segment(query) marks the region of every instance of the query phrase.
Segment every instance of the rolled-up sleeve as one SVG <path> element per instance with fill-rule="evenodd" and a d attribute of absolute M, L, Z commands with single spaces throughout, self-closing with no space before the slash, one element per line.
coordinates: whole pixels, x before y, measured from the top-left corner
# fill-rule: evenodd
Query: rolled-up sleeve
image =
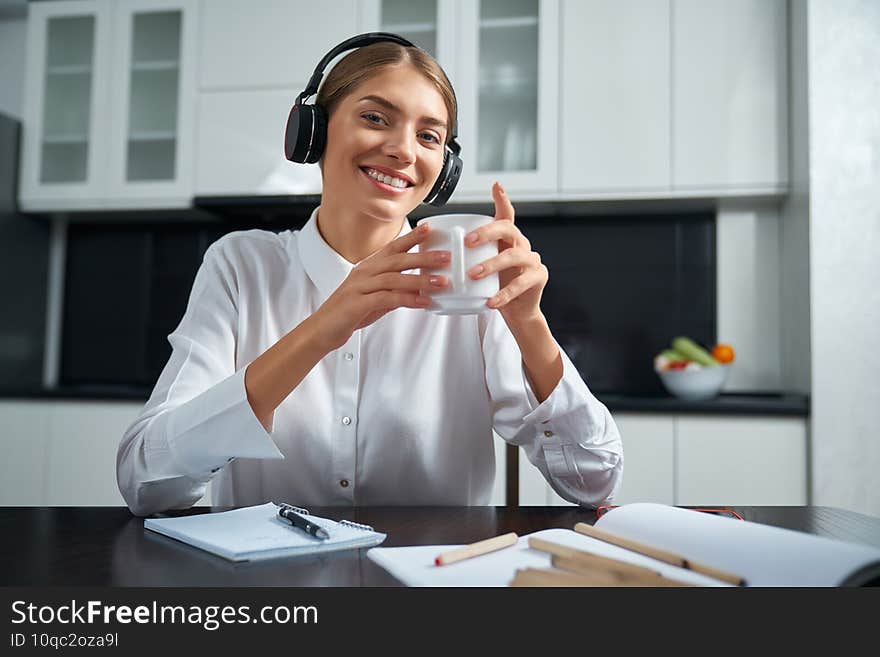
<path fill-rule="evenodd" d="M 492 403 L 494 429 L 505 441 L 521 447 L 529 460 L 542 474 L 551 487 L 564 499 L 577 504 L 594 507 L 612 501 L 621 483 L 624 462 L 622 441 L 618 428 L 606 406 L 596 399 L 563 349 L 558 345 L 563 364 L 563 376 L 548 398 L 539 403 L 529 382 L 518 346 L 499 313 L 487 313 L 481 324 L 487 386 Z"/>
<path fill-rule="evenodd" d="M 283 458 L 267 430 L 255 416 L 248 402 L 244 383 L 245 367 L 237 367 L 235 352 L 237 325 L 236 299 L 238 292 L 233 269 L 224 253 L 222 240 L 209 248 L 195 279 L 185 314 L 179 326 L 169 337 L 172 353 L 141 413 L 123 435 L 117 452 L 117 482 L 124 499 L 134 514 L 141 515 L 191 506 L 204 495 L 209 481 L 232 458 Z"/>

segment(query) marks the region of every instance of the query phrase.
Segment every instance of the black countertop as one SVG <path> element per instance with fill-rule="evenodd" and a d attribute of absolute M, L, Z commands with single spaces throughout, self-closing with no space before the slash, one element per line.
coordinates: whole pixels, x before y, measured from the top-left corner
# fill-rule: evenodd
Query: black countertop
<path fill-rule="evenodd" d="M 668 395 L 626 394 L 596 392 L 596 396 L 613 412 L 627 412 L 730 415 L 765 415 L 807 417 L 810 412 L 809 395 L 796 393 L 725 393 L 711 400 L 701 401 L 684 401 Z M 126 385 L 78 385 L 74 386 L 63 386 L 53 389 L 28 387 L 14 388 L 0 388 L 0 398 L 111 401 L 147 401 L 152 388 Z"/>
<path fill-rule="evenodd" d="M 810 412 L 809 395 L 797 393 L 724 393 L 711 400 L 699 401 L 686 401 L 667 395 L 629 395 L 596 393 L 597 397 L 613 412 L 635 412 L 689 414 L 746 415 L 808 416 Z"/>

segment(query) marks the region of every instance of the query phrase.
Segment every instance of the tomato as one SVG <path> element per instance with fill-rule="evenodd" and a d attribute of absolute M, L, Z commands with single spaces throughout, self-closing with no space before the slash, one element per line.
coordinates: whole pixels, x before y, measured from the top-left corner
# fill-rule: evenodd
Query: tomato
<path fill-rule="evenodd" d="M 668 369 L 672 370 L 676 370 L 683 369 L 687 367 L 688 361 L 673 361 L 668 364 Z"/>
<path fill-rule="evenodd" d="M 717 344 L 712 351 L 712 356 L 718 361 L 723 364 L 734 362 L 735 356 L 734 350 L 730 345 L 724 344 Z"/>

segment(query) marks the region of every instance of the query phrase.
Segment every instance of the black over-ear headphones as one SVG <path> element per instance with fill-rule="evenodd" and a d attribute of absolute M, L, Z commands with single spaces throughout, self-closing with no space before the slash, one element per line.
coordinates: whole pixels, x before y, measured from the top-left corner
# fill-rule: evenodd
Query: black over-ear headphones
<path fill-rule="evenodd" d="M 325 68 L 333 58 L 343 52 L 383 41 L 395 42 L 408 47 L 414 47 L 413 43 L 396 34 L 381 32 L 372 32 L 355 36 L 344 41 L 335 47 L 321 59 L 311 77 L 306 88 L 297 98 L 287 120 L 284 142 L 285 155 L 288 160 L 299 163 L 315 163 L 320 159 L 326 145 L 327 131 L 327 116 L 324 108 L 315 104 L 311 105 L 303 104 L 304 100 L 317 93 Z M 462 161 L 459 156 L 460 146 L 457 142 L 457 125 L 452 125 L 452 137 L 445 149 L 443 166 L 437 180 L 423 202 L 437 207 L 442 206 L 448 201 L 460 178 L 462 170 Z"/>

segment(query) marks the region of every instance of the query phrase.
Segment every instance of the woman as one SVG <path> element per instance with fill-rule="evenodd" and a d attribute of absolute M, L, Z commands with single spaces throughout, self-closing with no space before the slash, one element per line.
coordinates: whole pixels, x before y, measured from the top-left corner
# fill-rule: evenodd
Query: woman
<path fill-rule="evenodd" d="M 277 234 L 255 230 L 231 233 L 208 248 L 181 323 L 168 339 L 174 350 L 143 411 L 122 438 L 117 457 L 118 486 L 132 511 L 138 516 L 198 502 L 211 480 L 214 504 L 241 506 L 273 500 L 302 505 L 460 505 L 489 503 L 495 469 L 492 430 L 519 447 L 563 498 L 589 506 L 607 502 L 618 487 L 623 463 L 619 433 L 607 409 L 595 399 L 551 334 L 538 304 L 549 274 L 514 223 L 514 209 L 499 183 L 492 186 L 496 220 L 476 231 L 469 244 L 498 241 L 500 253 L 469 273 L 475 277 L 498 271 L 502 288 L 479 315 L 439 317 L 424 311 L 430 293 L 448 285 L 446 276 L 415 275 L 414 270 L 448 264 L 449 252 L 417 252 L 428 230 L 411 230 L 406 216 L 427 196 L 440 172 L 457 109 L 451 85 L 437 63 L 421 50 L 383 41 L 348 53 L 331 71 L 316 97 L 328 116 L 326 147 L 321 162 L 323 185 L 321 203 L 302 230 Z"/>

